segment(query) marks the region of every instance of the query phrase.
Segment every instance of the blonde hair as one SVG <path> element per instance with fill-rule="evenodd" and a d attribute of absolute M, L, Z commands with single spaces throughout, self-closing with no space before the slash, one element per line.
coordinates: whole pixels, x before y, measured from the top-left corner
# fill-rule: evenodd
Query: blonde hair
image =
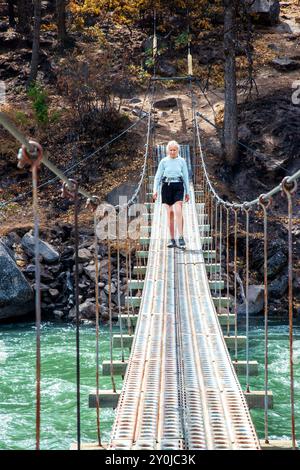
<path fill-rule="evenodd" d="M 166 152 L 168 156 L 169 154 L 169 150 L 170 146 L 177 146 L 178 150 L 179 153 L 180 147 L 180 146 L 177 141 L 173 140 L 171 141 L 169 141 L 166 147 Z"/>

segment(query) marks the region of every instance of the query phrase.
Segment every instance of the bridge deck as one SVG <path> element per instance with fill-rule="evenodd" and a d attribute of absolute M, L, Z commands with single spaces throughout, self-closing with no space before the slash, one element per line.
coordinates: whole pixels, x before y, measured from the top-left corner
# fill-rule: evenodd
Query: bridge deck
<path fill-rule="evenodd" d="M 204 214 L 202 205 L 197 207 L 201 212 L 197 214 L 193 187 L 191 183 L 191 202 L 184 205 L 184 232 L 187 245 L 186 251 L 166 248 L 168 236 L 165 210 L 159 202 L 155 204 L 146 274 L 140 310 L 130 357 L 117 409 L 109 447 L 115 449 L 261 449 L 246 401 L 228 352 L 212 298 L 206 271 L 198 226 Z"/>

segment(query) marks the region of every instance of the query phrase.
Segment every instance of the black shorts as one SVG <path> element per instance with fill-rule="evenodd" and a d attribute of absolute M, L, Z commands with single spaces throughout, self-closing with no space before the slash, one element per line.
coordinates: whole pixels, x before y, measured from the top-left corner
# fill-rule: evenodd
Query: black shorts
<path fill-rule="evenodd" d="M 162 188 L 162 203 L 169 204 L 167 205 L 172 206 L 175 202 L 179 201 L 183 201 L 184 195 L 184 187 L 183 182 L 170 182 L 169 184 L 167 183 L 163 183 Z"/>

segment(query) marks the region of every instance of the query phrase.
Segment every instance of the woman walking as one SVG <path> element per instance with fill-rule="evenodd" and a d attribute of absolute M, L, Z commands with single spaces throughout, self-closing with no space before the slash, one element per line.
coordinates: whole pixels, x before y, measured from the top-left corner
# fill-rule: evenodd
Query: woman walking
<path fill-rule="evenodd" d="M 185 241 L 183 235 L 183 216 L 182 211 L 183 199 L 187 202 L 189 201 L 189 182 L 187 165 L 185 160 L 179 156 L 179 144 L 174 140 L 167 143 L 167 156 L 160 161 L 154 180 L 153 200 L 156 201 L 158 194 L 158 189 L 161 182 L 163 182 L 161 192 L 162 198 L 162 202 L 165 206 L 167 210 L 169 230 L 170 230 L 170 241 L 167 246 L 170 248 L 176 246 L 175 236 L 174 215 L 176 216 L 176 222 L 179 235 L 179 247 L 185 248 Z"/>

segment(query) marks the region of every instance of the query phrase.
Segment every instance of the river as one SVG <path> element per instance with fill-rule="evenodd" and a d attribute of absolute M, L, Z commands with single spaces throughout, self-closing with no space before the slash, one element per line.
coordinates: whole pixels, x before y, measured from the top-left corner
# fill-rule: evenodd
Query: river
<path fill-rule="evenodd" d="M 31 323 L 17 323 L 0 326 L 0 449 L 35 449 L 35 325 Z M 43 322 L 41 332 L 41 361 L 42 365 L 41 400 L 41 449 L 69 449 L 70 445 L 76 442 L 76 385 L 75 326 L 70 324 Z M 288 326 L 270 320 L 269 329 L 269 388 L 274 393 L 274 409 L 269 411 L 269 438 L 290 438 L 290 416 Z M 95 386 L 95 328 L 86 325 L 80 327 L 81 369 L 81 441 L 92 442 L 97 441 L 95 409 L 88 409 L 88 394 Z M 250 359 L 259 361 L 259 376 L 250 378 L 251 390 L 264 390 L 264 329 L 262 324 L 256 322 L 251 326 L 250 343 Z M 295 389 L 297 438 L 300 439 L 300 324 L 295 329 Z M 114 410 L 104 409 L 101 413 L 102 442 L 108 441 L 114 417 Z M 100 338 L 100 363 L 109 357 L 109 327 L 101 327 Z M 264 410 L 250 410 L 259 437 L 264 438 Z M 111 378 L 100 376 L 100 388 L 111 388 Z M 120 351 L 114 351 L 114 359 L 120 359 Z M 116 378 L 117 388 L 121 387 L 122 379 Z M 239 334 L 244 333 L 243 328 L 239 328 Z M 238 359 L 246 358 L 243 353 Z M 245 380 L 240 378 L 244 386 Z"/>

